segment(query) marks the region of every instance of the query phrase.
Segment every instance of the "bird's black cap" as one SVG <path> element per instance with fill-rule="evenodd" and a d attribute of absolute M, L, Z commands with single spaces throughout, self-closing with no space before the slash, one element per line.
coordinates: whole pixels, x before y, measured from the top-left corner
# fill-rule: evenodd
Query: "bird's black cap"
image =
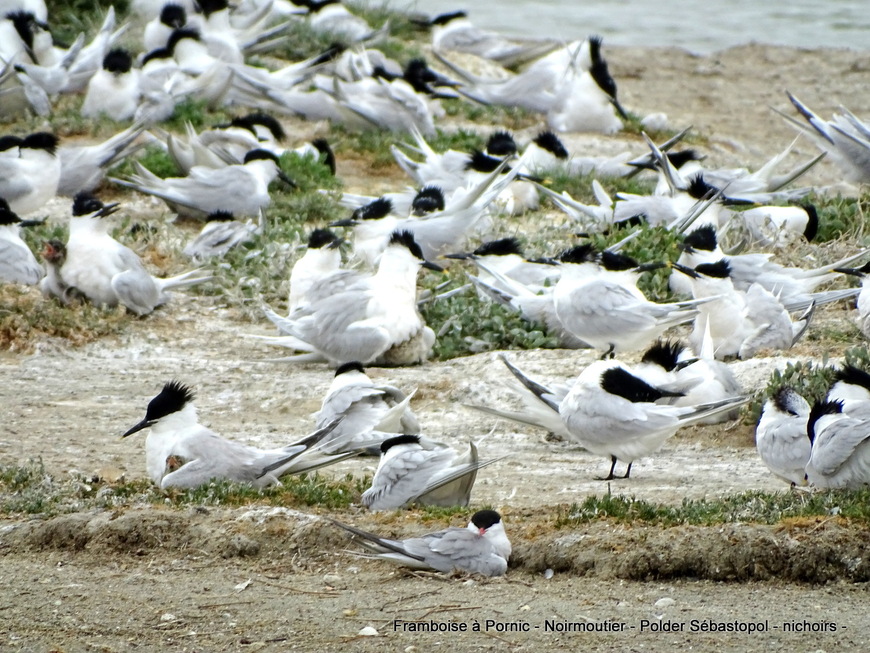
<path fill-rule="evenodd" d="M 23 149 L 27 148 L 32 149 L 40 149 L 44 150 L 50 154 L 55 155 L 58 142 L 58 137 L 51 133 L 47 132 L 36 132 L 25 137 L 20 144 L 19 147 Z"/>
<path fill-rule="evenodd" d="M 488 509 L 486 510 L 482 510 L 477 512 L 472 516 L 471 521 L 477 528 L 486 530 L 493 526 L 501 521 L 501 517 L 498 512 Z"/>
<path fill-rule="evenodd" d="M 533 141 L 538 146 L 547 151 L 560 160 L 565 160 L 569 158 L 569 153 L 560 139 L 552 131 L 544 131 L 537 135 Z"/>
<path fill-rule="evenodd" d="M 486 145 L 486 150 L 491 156 L 502 157 L 512 155 L 517 153 L 517 146 L 512 135 L 506 131 L 497 131 L 488 138 Z"/>
<path fill-rule="evenodd" d="M 398 445 L 407 444 L 419 444 L 421 438 L 417 435 L 402 435 L 395 437 L 382 441 L 380 448 L 382 454 L 386 453 L 391 448 Z"/>
<path fill-rule="evenodd" d="M 600 387 L 608 393 L 622 397 L 634 403 L 652 403 L 664 397 L 682 397 L 684 393 L 666 391 L 650 385 L 621 367 L 612 367 L 602 373 L 600 380 Z"/>
<path fill-rule="evenodd" d="M 121 436 L 126 437 L 152 425 L 162 418 L 182 410 L 195 396 L 191 389 L 177 381 L 173 380 L 165 384 L 161 392 L 149 402 L 144 419 Z"/>
<path fill-rule="evenodd" d="M 815 423 L 824 415 L 841 413 L 843 409 L 843 402 L 838 400 L 832 401 L 824 401 L 816 401 L 811 408 L 807 424 L 807 434 L 810 442 L 814 442 L 816 436 L 815 429 Z"/>
<path fill-rule="evenodd" d="M 104 58 L 102 64 L 104 70 L 117 74 L 124 74 L 131 70 L 133 61 L 130 52 L 120 48 L 116 48 L 109 51 Z"/>
<path fill-rule="evenodd" d="M 661 367 L 667 371 L 672 371 L 677 368 L 679 361 L 679 356 L 685 347 L 682 342 L 674 340 L 665 340 L 659 339 L 642 355 L 641 363 L 655 364 Z"/>
<path fill-rule="evenodd" d="M 357 371 L 363 373 L 365 372 L 364 368 L 361 362 L 357 361 L 351 361 L 341 365 L 336 368 L 334 375 L 336 377 L 342 374 L 353 371 Z"/>

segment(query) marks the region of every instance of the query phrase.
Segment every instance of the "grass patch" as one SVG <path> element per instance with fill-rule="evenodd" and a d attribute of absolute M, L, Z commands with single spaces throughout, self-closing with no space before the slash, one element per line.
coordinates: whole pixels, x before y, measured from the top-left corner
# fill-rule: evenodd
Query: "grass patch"
<path fill-rule="evenodd" d="M 865 193 L 857 198 L 845 198 L 841 196 L 832 196 L 811 194 L 806 200 L 816 206 L 819 217 L 819 228 L 815 242 L 827 242 L 845 236 L 863 246 L 870 244 L 870 235 L 867 230 L 867 223 L 870 218 L 870 193 Z"/>
<path fill-rule="evenodd" d="M 870 488 L 859 490 L 839 490 L 813 493 L 791 492 L 772 493 L 752 491 L 713 500 L 685 500 L 678 506 L 668 506 L 621 495 L 590 496 L 582 502 L 573 504 L 566 510 L 558 511 L 556 527 L 569 527 L 601 520 L 613 520 L 621 523 L 646 524 L 668 527 L 684 525 L 710 525 L 737 522 L 767 524 L 775 524 L 787 519 L 836 516 L 862 523 L 870 522 Z"/>
<path fill-rule="evenodd" d="M 541 115 L 537 113 L 521 107 L 507 107 L 499 105 L 483 105 L 463 98 L 442 100 L 442 105 L 447 116 L 488 125 L 495 125 L 512 130 L 519 130 L 539 126 L 541 122 Z"/>

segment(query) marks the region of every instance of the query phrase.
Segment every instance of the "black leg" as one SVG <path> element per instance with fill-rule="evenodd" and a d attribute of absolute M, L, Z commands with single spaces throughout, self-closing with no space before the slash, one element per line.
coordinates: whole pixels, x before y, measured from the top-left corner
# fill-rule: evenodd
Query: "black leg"
<path fill-rule="evenodd" d="M 626 472 L 621 478 L 625 479 L 629 479 L 630 473 L 632 467 L 633 461 L 628 464 Z"/>
<path fill-rule="evenodd" d="M 612 344 L 610 344 L 608 350 L 601 356 L 600 360 L 613 359 L 615 356 L 615 346 Z"/>
<path fill-rule="evenodd" d="M 595 480 L 607 481 L 615 479 L 614 472 L 617 461 L 617 459 L 615 456 L 611 456 L 611 460 L 612 462 L 611 467 L 609 473 L 607 477 L 595 477 Z"/>

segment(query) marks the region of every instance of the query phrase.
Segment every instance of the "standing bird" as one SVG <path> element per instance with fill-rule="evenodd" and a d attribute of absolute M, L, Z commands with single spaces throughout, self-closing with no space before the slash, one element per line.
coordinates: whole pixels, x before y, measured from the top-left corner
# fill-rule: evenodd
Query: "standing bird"
<path fill-rule="evenodd" d="M 709 404 L 681 407 L 658 404 L 659 400 L 681 396 L 681 393 L 656 388 L 634 374 L 623 364 L 617 360 L 594 362 L 582 372 L 558 407 L 559 412 L 572 439 L 591 452 L 609 457 L 611 461 L 609 475 L 601 480 L 610 480 L 618 478 L 613 474 L 618 460 L 628 463 L 624 478 L 629 477 L 633 461 L 658 450 L 679 428 L 696 423 L 714 414 L 730 410 L 748 401 L 745 397 L 730 398 Z"/>
<path fill-rule="evenodd" d="M 374 511 L 391 510 L 415 503 L 422 505 L 453 506 L 468 506 L 470 494 L 479 469 L 500 460 L 496 458 L 479 461 L 476 444 L 470 442 L 467 453 L 461 454 L 452 448 L 433 442 L 418 435 L 401 435 L 383 441 L 381 445 L 381 458 L 370 488 L 363 493 L 361 499 L 363 505 Z"/>
<path fill-rule="evenodd" d="M 342 523 L 332 520 L 335 525 L 353 534 L 371 555 L 363 556 L 384 560 L 415 569 L 436 571 L 446 573 L 456 571 L 479 574 L 490 577 L 504 575 L 511 552 L 511 544 L 506 535 L 501 517 L 495 510 L 482 510 L 474 514 L 466 528 L 453 527 L 418 537 L 401 540 L 387 539 Z"/>
<path fill-rule="evenodd" d="M 115 240 L 108 232 L 108 224 L 102 219 L 117 211 L 118 204 L 105 205 L 92 195 L 81 193 L 74 200 L 67 250 L 67 258 L 60 272 L 64 282 L 74 287 L 95 304 L 113 307 L 120 304 L 139 316 L 151 313 L 155 308 L 167 302 L 171 297 L 169 290 L 201 283 L 210 280 L 212 276 L 195 276 L 199 269 L 168 278 L 157 278 L 148 273 L 139 257 L 132 250 Z"/>
<path fill-rule="evenodd" d="M 190 388 L 176 381 L 170 381 L 148 404 L 145 418 L 123 434 L 125 438 L 143 429 L 151 428 L 146 440 L 146 466 L 149 477 L 163 490 L 170 487 L 187 488 L 197 487 L 215 479 L 246 483 L 259 487 L 276 484 L 282 475 L 307 472 L 346 458 L 354 454 L 346 454 L 330 457 L 314 456 L 320 443 L 330 436 L 333 425 L 321 429 L 297 442 L 282 448 L 263 450 L 223 438 L 198 422 L 196 409 L 193 404 L 194 394 Z M 174 467 L 181 465 L 167 473 L 167 463 L 172 458 Z"/>
<path fill-rule="evenodd" d="M 756 447 L 762 460 L 775 476 L 793 485 L 804 485 L 806 481 L 806 466 L 811 454 L 811 443 L 807 436 L 807 423 L 810 413 L 810 404 L 791 387 L 781 386 L 765 403 L 755 433 Z"/>
<path fill-rule="evenodd" d="M 29 248 L 20 236 L 19 228 L 22 223 L 21 219 L 10 209 L 8 203 L 0 196 L 0 282 L 34 285 L 40 282 L 44 275 L 44 271 Z"/>

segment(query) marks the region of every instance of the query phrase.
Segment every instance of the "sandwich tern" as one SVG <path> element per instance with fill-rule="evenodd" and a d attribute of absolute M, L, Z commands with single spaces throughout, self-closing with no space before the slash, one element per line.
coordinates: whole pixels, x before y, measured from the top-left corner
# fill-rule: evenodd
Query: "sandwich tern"
<path fill-rule="evenodd" d="M 810 413 L 810 405 L 797 391 L 788 386 L 781 386 L 765 403 L 755 431 L 756 446 L 761 459 L 775 476 L 793 485 L 804 485 L 806 481 L 806 466 L 810 458 L 811 442 L 807 436 L 807 423 Z"/>
<path fill-rule="evenodd" d="M 807 434 L 812 444 L 811 453 L 806 468 L 807 479 L 811 485 L 824 488 L 861 488 L 870 484 L 870 419 L 865 412 L 853 417 L 844 407 L 844 402 L 839 400 L 826 400 L 816 402 L 811 408 L 807 424 Z"/>
<path fill-rule="evenodd" d="M 36 132 L 24 137 L 18 145 L 19 157 L 0 156 L 0 196 L 7 201 L 12 211 L 20 215 L 26 215 L 40 208 L 56 195 L 61 175 L 61 164 L 57 154 L 58 138 L 53 134 L 46 132 Z"/>
<path fill-rule="evenodd" d="M 9 208 L 8 203 L 0 196 L 0 281 L 7 283 L 17 283 L 31 285 L 39 283 L 45 273 L 30 249 L 22 239 L 19 233 L 19 227 L 23 221 Z"/>

